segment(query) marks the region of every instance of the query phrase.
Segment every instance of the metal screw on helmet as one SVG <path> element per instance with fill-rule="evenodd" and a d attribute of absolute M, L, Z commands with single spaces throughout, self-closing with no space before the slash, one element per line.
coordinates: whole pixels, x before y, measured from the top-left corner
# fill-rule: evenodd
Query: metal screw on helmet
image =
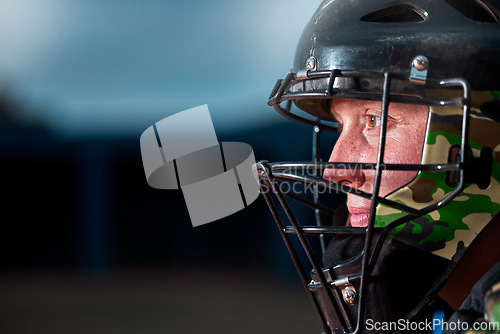
<path fill-rule="evenodd" d="M 312 71 L 316 70 L 317 64 L 317 60 L 315 56 L 312 56 L 308 58 L 306 62 L 306 66 L 307 70 L 312 70 Z"/>
<path fill-rule="evenodd" d="M 357 295 L 355 288 L 353 286 L 349 285 L 350 286 L 346 286 L 342 291 L 342 294 L 344 301 L 350 304 L 352 304 L 355 302 Z"/>
<path fill-rule="evenodd" d="M 427 76 L 429 64 L 427 57 L 420 55 L 413 59 L 411 66 L 410 79 L 411 82 L 419 83 L 421 84 L 425 84 Z"/>
<path fill-rule="evenodd" d="M 422 71 L 427 69 L 428 67 L 428 61 L 426 57 L 422 56 L 417 56 L 413 61 L 413 65 L 417 70 Z"/>

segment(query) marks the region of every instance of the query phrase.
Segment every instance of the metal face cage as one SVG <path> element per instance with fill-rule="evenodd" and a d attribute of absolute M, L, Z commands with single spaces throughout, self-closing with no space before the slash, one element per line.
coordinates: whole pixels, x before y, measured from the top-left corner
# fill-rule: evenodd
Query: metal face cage
<path fill-rule="evenodd" d="M 293 162 L 270 163 L 263 160 L 254 166 L 254 171 L 259 180 L 262 192 L 308 295 L 320 320 L 324 333 L 361 333 L 366 319 L 366 291 L 371 273 L 375 266 L 384 242 L 394 228 L 407 222 L 444 206 L 463 190 L 465 183 L 465 167 L 468 163 L 468 139 L 470 96 L 470 85 L 463 79 L 434 80 L 426 78 L 426 74 L 412 72 L 409 76 L 387 72 L 383 73 L 364 73 L 348 71 L 331 70 L 327 71 L 309 71 L 305 73 L 289 73 L 285 79 L 278 81 L 272 92 L 268 102 L 277 112 L 290 119 L 313 126 L 313 161 L 297 163 Z M 407 103 L 431 106 L 461 106 L 463 113 L 461 146 L 456 162 L 437 164 L 387 164 L 383 161 L 386 139 L 388 108 L 391 102 Z M 291 101 L 309 100 L 316 101 L 334 98 L 345 98 L 375 100 L 381 101 L 382 107 L 377 160 L 373 163 L 361 163 L 355 164 L 343 162 L 319 162 L 320 135 L 323 130 L 338 131 L 339 126 L 319 114 L 313 119 L 292 112 Z M 456 173 L 456 188 L 443 199 L 424 208 L 417 209 L 379 196 L 382 170 L 448 172 Z M 322 219 L 325 215 L 333 217 L 335 213 L 322 199 L 321 193 L 326 190 L 354 194 L 372 200 L 367 228 L 336 226 Z M 309 238 L 319 237 L 322 254 L 325 250 L 325 238 L 342 234 L 356 234 L 364 236 L 364 249 L 354 262 L 349 264 L 350 269 L 323 268 Z M 354 188 L 325 180 L 321 176 L 326 168 L 348 170 L 354 168 L 376 170 L 372 194 Z M 405 212 L 405 216 L 394 221 L 384 227 L 374 227 L 376 208 L 380 203 Z M 289 203 L 290 199 L 314 210 L 315 224 L 305 225 L 300 224 Z M 284 192 L 280 185 L 284 182 L 303 185 L 312 188 L 312 199 L 292 192 Z M 461 92 L 459 97 L 444 100 L 425 93 L 434 89 L 453 89 Z M 362 90 L 348 83 L 369 80 L 381 89 Z M 304 254 L 313 270 L 311 282 L 299 255 Z M 296 248 L 292 240 L 296 236 L 301 246 Z M 401 86 L 405 92 L 414 92 L 410 94 L 401 94 Z M 280 106 L 284 101 L 285 107 Z"/>

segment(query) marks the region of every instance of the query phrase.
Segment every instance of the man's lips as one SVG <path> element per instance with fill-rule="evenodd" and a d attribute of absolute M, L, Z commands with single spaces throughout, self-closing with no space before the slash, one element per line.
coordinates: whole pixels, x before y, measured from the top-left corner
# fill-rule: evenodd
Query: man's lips
<path fill-rule="evenodd" d="M 351 226 L 356 227 L 365 227 L 368 225 L 369 217 L 369 213 L 357 213 L 355 214 L 351 213 L 350 218 L 350 220 Z"/>

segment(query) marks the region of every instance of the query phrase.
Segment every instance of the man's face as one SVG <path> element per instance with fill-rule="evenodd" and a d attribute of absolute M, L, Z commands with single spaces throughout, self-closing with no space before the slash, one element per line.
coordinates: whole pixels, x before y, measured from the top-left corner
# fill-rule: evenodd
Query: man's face
<path fill-rule="evenodd" d="M 381 102 L 343 99 L 333 99 L 330 108 L 332 115 L 342 124 L 342 131 L 332 151 L 329 161 L 334 162 L 363 163 L 375 163 L 377 158 L 381 118 Z M 416 164 L 420 163 L 429 107 L 425 106 L 395 103 L 391 103 L 388 112 L 386 143 L 383 163 Z M 323 177 L 327 180 L 349 186 L 369 193 L 373 192 L 375 170 L 350 169 L 352 170 L 326 169 Z M 350 224 L 355 227 L 367 227 L 371 200 L 352 194 L 348 194 L 347 205 L 350 215 Z M 416 171 L 391 171 L 383 170 L 379 196 L 383 197 L 412 180 L 416 175 Z"/>

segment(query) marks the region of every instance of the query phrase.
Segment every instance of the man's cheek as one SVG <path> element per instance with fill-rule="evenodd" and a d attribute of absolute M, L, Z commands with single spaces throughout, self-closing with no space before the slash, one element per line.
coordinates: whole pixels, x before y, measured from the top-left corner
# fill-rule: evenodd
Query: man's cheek
<path fill-rule="evenodd" d="M 387 171 L 387 170 L 382 173 L 381 190 L 381 196 L 385 196 L 390 193 L 407 184 L 414 179 L 418 172 L 412 171 Z"/>

